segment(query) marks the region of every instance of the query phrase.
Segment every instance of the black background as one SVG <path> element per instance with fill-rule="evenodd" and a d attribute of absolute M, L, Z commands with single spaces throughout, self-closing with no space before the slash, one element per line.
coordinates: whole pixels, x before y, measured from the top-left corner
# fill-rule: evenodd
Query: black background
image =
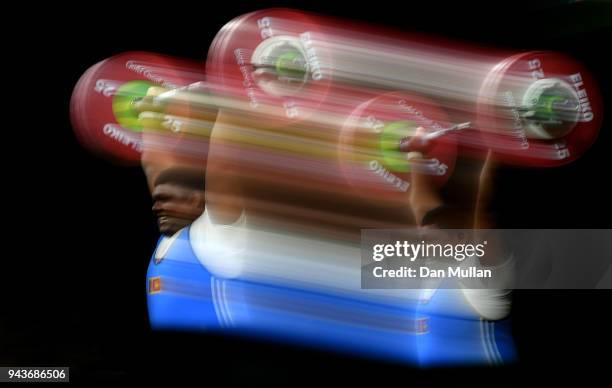
<path fill-rule="evenodd" d="M 88 66 L 122 51 L 144 50 L 204 60 L 210 42 L 223 24 L 241 13 L 272 6 L 285 6 L 521 50 L 547 49 L 565 52 L 582 61 L 598 79 L 606 108 L 601 134 L 593 148 L 582 158 L 569 166 L 548 170 L 504 169 L 498 181 L 495 205 L 502 228 L 611 228 L 610 133 L 612 90 L 612 61 L 607 56 L 610 44 L 611 5 L 603 2 L 485 2 L 372 2 L 347 5 L 330 1 L 241 3 L 228 1 L 189 5 L 176 2 L 128 4 L 94 3 L 64 9 L 38 6 L 26 11 L 7 37 L 18 44 L 4 60 L 14 72 L 5 74 L 5 81 L 17 82 L 10 115 L 18 121 L 7 126 L 20 140 L 5 141 L 7 164 L 5 209 L 6 221 L 2 276 L 4 308 L 0 320 L 0 366 L 70 365 L 73 381 L 124 381 L 155 380 L 176 375 L 208 382 L 215 380 L 257 384 L 312 382 L 378 383 L 395 381 L 407 385 L 512 385 L 573 379 L 588 381 L 607 372 L 611 337 L 609 311 L 611 291 L 517 291 L 513 308 L 513 329 L 520 356 L 518 365 L 489 369 L 446 369 L 423 370 L 297 347 L 212 335 L 151 332 L 146 317 L 145 270 L 158 237 L 144 176 L 139 168 L 127 168 L 93 157 L 77 143 L 70 127 L 68 105 L 73 86 Z"/>

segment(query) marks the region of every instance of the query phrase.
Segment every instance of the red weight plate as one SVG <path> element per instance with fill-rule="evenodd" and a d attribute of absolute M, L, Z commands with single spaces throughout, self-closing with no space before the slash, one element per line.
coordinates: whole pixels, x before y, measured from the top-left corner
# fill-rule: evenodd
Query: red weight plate
<path fill-rule="evenodd" d="M 513 56 L 492 70 L 483 83 L 478 103 L 478 125 L 482 130 L 486 145 L 494 151 L 499 161 L 510 164 L 535 167 L 554 167 L 569 163 L 580 157 L 593 143 L 597 137 L 601 125 L 603 109 L 601 98 L 595 81 L 585 68 L 573 59 L 555 52 L 528 52 Z M 559 104 L 555 111 L 552 104 Z"/>
<path fill-rule="evenodd" d="M 434 185 L 440 187 L 446 182 L 454 169 L 457 149 L 455 135 L 449 134 L 437 138 L 426 154 L 410 155 L 399 150 L 401 140 L 413 136 L 420 126 L 422 133 L 433 133 L 451 126 L 445 113 L 434 103 L 424 98 L 404 93 L 388 93 L 361 104 L 347 120 L 342 130 L 339 143 L 339 159 L 345 178 L 360 196 L 388 204 L 406 203 L 411 184 L 411 173 L 429 174 Z"/>
<path fill-rule="evenodd" d="M 329 59 L 321 48 L 324 39 L 316 38 L 320 46 L 316 49 L 311 45 L 313 37 L 317 36 L 317 27 L 311 18 L 300 12 L 282 9 L 271 9 L 251 13 L 241 16 L 228 23 L 217 35 L 209 50 L 207 66 L 207 78 L 212 90 L 215 94 L 236 99 L 239 103 L 243 113 L 262 115 L 270 125 L 280 125 L 303 120 L 316 113 L 325 102 L 331 86 L 331 79 L 320 72 L 320 61 Z"/>
<path fill-rule="evenodd" d="M 76 136 L 82 144 L 93 152 L 125 164 L 139 164 L 142 150 L 141 136 L 138 129 L 126 128 L 119 124 L 116 113 L 113 109 L 117 90 L 131 81 L 140 81 L 169 88 L 181 87 L 204 79 L 203 66 L 196 62 L 147 52 L 128 52 L 111 57 L 91 67 L 79 80 L 73 92 L 70 105 L 71 119 Z"/>

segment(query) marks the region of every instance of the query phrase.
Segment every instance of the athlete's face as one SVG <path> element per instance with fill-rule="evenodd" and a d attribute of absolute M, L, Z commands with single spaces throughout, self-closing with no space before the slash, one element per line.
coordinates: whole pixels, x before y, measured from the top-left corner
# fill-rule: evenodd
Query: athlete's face
<path fill-rule="evenodd" d="M 204 192 L 202 191 L 186 188 L 176 184 L 169 183 L 166 183 L 155 186 L 152 195 L 154 203 L 152 208 L 158 219 L 158 226 L 161 233 L 167 235 L 172 235 L 184 227 L 189 225 L 197 218 L 201 215 L 204 209 Z"/>

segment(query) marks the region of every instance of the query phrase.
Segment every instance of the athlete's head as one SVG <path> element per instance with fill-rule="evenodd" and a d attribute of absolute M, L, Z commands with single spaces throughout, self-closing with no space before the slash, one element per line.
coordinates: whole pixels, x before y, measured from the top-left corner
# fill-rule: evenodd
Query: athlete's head
<path fill-rule="evenodd" d="M 157 215 L 159 229 L 162 234 L 170 235 L 175 233 L 184 227 L 189 225 L 198 217 L 202 214 L 205 205 L 204 182 L 203 170 L 199 169 L 184 167 L 174 167 L 166 170 L 160 173 L 155 180 L 152 194 L 153 202 L 153 212 Z"/>

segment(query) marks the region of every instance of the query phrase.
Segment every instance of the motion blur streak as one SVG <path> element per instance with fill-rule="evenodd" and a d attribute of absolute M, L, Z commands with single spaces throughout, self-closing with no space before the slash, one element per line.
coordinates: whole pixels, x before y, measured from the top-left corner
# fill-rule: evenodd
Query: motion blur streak
<path fill-rule="evenodd" d="M 206 64 L 147 53 L 123 53 L 93 66 L 80 80 L 72 97 L 71 112 L 77 137 L 90 149 L 116 160 L 141 163 L 149 182 L 163 235 L 149 267 L 147 282 L 150 319 L 155 328 L 210 330 L 220 329 L 427 365 L 455 363 L 497 363 L 516 359 L 506 316 L 510 308 L 510 292 L 502 289 L 443 289 L 438 280 L 429 280 L 424 290 L 361 289 L 361 230 L 367 228 L 394 229 L 494 227 L 494 218 L 485 211 L 494 165 L 504 164 L 535 168 L 560 166 L 578 159 L 594 142 L 600 129 L 602 105 L 596 83 L 582 65 L 561 53 L 540 51 L 516 52 L 476 46 L 289 10 L 271 9 L 239 16 L 220 30 L 210 48 Z M 166 173 L 180 167 L 176 182 Z M 500 255 L 498 263 L 512 260 Z"/>

